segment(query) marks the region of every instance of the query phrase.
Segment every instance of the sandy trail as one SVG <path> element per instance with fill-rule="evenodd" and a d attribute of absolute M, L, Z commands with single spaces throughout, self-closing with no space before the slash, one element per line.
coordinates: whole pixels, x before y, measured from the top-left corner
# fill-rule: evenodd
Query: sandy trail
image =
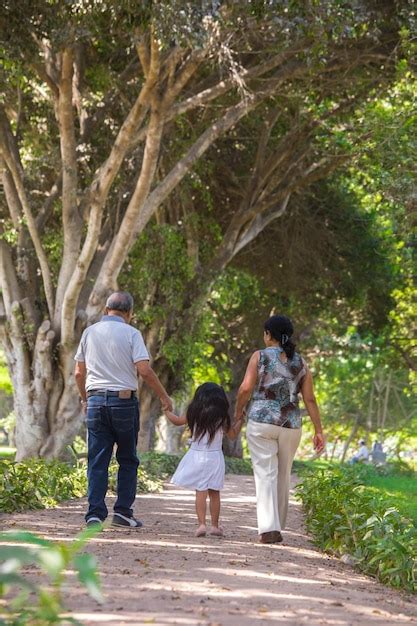
<path fill-rule="evenodd" d="M 369 578 L 359 574 L 338 560 L 324 555 L 315 549 L 305 532 L 300 505 L 292 499 L 288 528 L 285 532 L 284 544 L 271 546 L 262 545 L 257 542 L 253 478 L 227 475 L 222 501 L 222 517 L 227 536 L 223 539 L 212 538 L 194 539 L 195 522 L 193 494 L 168 486 L 163 493 L 139 496 L 136 505 L 136 515 L 146 523 L 140 531 L 107 529 L 91 542 L 89 550 L 98 557 L 105 600 L 102 606 L 97 605 L 73 580 L 66 590 L 67 604 L 77 618 L 88 626 L 138 626 L 143 624 L 193 626 L 247 626 L 267 624 L 287 625 L 384 626 L 391 624 L 417 624 L 417 598 L 386 588 Z M 25 528 L 53 539 L 68 539 L 73 537 L 83 524 L 84 499 L 65 503 L 53 510 L 35 511 L 3 517 L 3 527 Z"/>

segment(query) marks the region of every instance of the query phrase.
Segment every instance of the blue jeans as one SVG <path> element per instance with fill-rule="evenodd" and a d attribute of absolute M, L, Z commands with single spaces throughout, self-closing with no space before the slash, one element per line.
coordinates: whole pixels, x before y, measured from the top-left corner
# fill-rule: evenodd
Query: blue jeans
<path fill-rule="evenodd" d="M 115 443 L 117 445 L 116 458 L 119 465 L 117 480 L 117 499 L 114 507 L 114 511 L 130 517 L 133 513 L 132 506 L 135 500 L 137 483 L 137 472 L 139 461 L 136 450 L 139 430 L 139 407 L 137 398 L 121 399 L 115 396 L 89 396 L 87 404 L 88 453 L 88 497 L 89 507 L 85 519 L 95 516 L 104 521 L 109 512 L 104 501 L 108 487 L 108 469 Z"/>

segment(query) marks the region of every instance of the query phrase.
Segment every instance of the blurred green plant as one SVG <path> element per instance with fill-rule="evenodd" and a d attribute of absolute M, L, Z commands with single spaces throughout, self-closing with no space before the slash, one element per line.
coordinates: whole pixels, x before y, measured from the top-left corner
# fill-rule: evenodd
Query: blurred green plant
<path fill-rule="evenodd" d="M 0 418 L 0 438 L 3 443 L 13 447 L 14 441 L 14 435 L 16 423 L 16 419 L 14 411 L 10 411 L 4 418 Z M 1 398 L 0 400 L 0 407 L 1 405 Z M 1 397 L 1 391 L 0 394 Z"/>
<path fill-rule="evenodd" d="M 384 497 L 375 495 L 362 481 L 361 475 L 354 468 L 331 466 L 323 469 L 311 468 L 301 470 L 302 481 L 297 488 L 297 495 L 302 501 L 306 514 L 307 528 L 312 534 L 317 545 L 324 550 L 339 555 L 349 555 L 349 560 L 362 571 L 377 578 L 383 583 L 417 593 L 417 527 L 408 519 L 402 516 Z"/>
<path fill-rule="evenodd" d="M 61 624 L 81 624 L 68 614 L 64 606 L 62 590 L 66 575 L 70 569 L 75 571 L 79 580 L 91 596 L 98 602 L 102 600 L 95 556 L 82 551 L 88 542 L 99 530 L 88 528 L 78 535 L 73 542 L 55 542 L 44 539 L 27 531 L 13 531 L 0 534 L 0 599 L 11 593 L 14 599 L 7 598 L 9 603 L 0 605 L 0 625 L 5 626 L 51 626 Z M 35 567 L 50 581 L 47 586 L 36 583 L 25 571 L 28 566 Z"/>
<path fill-rule="evenodd" d="M 5 360 L 3 351 L 0 351 L 0 390 L 9 395 L 11 395 L 13 392 L 12 384 Z"/>
<path fill-rule="evenodd" d="M 47 461 L 39 459 L 34 459 L 17 462 L 5 459 L 0 459 L 0 509 L 5 512 L 12 512 L 27 509 L 38 509 L 50 507 L 56 505 L 59 501 L 75 497 L 81 497 L 85 495 L 87 486 L 86 468 L 85 463 L 79 462 L 73 464 L 56 461 Z"/>
<path fill-rule="evenodd" d="M 231 457 L 225 456 L 226 473 L 234 474 L 247 475 L 251 475 L 253 472 L 252 468 L 252 464 L 249 458 L 243 458 Z"/>
<path fill-rule="evenodd" d="M 168 479 L 175 471 L 183 455 L 173 455 L 157 452 L 147 452 L 140 455 L 141 467 L 144 470 L 151 476 L 156 476 L 163 480 Z"/>

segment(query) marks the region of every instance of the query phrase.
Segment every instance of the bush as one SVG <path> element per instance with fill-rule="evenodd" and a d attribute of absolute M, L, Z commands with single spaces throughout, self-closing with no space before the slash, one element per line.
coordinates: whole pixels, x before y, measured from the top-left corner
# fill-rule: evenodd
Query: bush
<path fill-rule="evenodd" d="M 317 545 L 326 551 L 342 555 L 349 555 L 353 563 L 362 571 L 376 577 L 384 583 L 417 592 L 417 529 L 411 521 L 404 517 L 393 507 L 389 507 L 384 497 L 376 497 L 361 482 L 360 475 L 352 468 L 331 467 L 317 470 L 307 469 L 302 472 L 302 482 L 297 488 L 298 495 L 301 499 L 306 513 L 307 528 L 312 534 Z"/>
<path fill-rule="evenodd" d="M 229 457 L 225 456 L 226 473 L 245 475 L 250 475 L 253 473 L 252 466 L 250 459 L 239 458 L 235 457 Z"/>
<path fill-rule="evenodd" d="M 87 483 L 86 460 L 78 461 L 72 464 L 58 461 L 47 461 L 43 459 L 35 459 L 16 462 L 5 459 L 0 459 L 0 509 L 8 513 L 30 509 L 40 509 L 55 506 L 58 502 L 72 498 L 85 496 L 87 489 Z M 141 462 L 138 472 L 138 492 L 143 493 L 156 492 L 161 490 L 164 482 L 174 473 L 182 456 L 153 452 L 140 454 Z M 252 474 L 250 460 L 226 457 L 226 472 L 238 474 Z M 109 470 L 109 490 L 116 492 L 118 466 L 117 462 L 113 458 Z"/>
<path fill-rule="evenodd" d="M 0 458 L 0 509 L 8 513 L 30 509 L 39 509 L 52 507 L 61 501 L 76 497 L 84 497 L 87 491 L 87 482 L 86 461 L 79 461 L 74 464 L 57 461 L 46 461 L 42 459 L 35 459 L 16 462 Z M 138 491 L 143 493 L 159 491 L 171 468 L 178 463 L 178 457 L 170 461 L 168 455 L 162 455 L 158 462 L 152 457 L 156 453 L 149 453 L 150 459 L 138 470 Z M 109 487 L 110 491 L 116 491 L 118 464 L 114 459 L 109 467 Z"/>
<path fill-rule="evenodd" d="M 140 469 L 144 470 L 151 477 L 158 477 L 163 481 L 169 479 L 174 473 L 183 455 L 169 455 L 164 453 L 152 452 L 146 452 L 141 455 L 141 465 Z M 252 465 L 250 460 L 234 457 L 225 456 L 226 473 L 237 474 L 252 474 Z"/>
<path fill-rule="evenodd" d="M 95 557 L 86 553 L 80 553 L 90 538 L 97 533 L 97 529 L 88 528 L 78 535 L 73 542 L 52 542 L 25 531 L 14 531 L 0 534 L 0 540 L 5 544 L 0 546 L 0 600 L 11 590 L 17 590 L 17 595 L 6 605 L 0 604 L 0 624 L 7 626 L 37 626 L 79 623 L 65 613 L 62 598 L 62 590 L 66 573 L 71 570 L 76 572 L 79 580 L 86 588 L 91 596 L 98 602 L 102 601 Z M 44 587 L 35 582 L 32 576 L 29 580 L 21 570 L 28 566 L 34 566 L 49 579 L 50 587 Z"/>
<path fill-rule="evenodd" d="M 152 476 L 161 478 L 162 480 L 166 480 L 172 476 L 176 469 L 183 455 L 171 455 L 163 453 L 153 452 L 147 452 L 140 455 L 141 464 L 141 468 Z"/>
<path fill-rule="evenodd" d="M 87 487 L 87 481 L 85 464 L 80 462 L 74 465 L 57 461 L 46 461 L 42 459 L 35 459 L 18 462 L 2 459 L 0 463 L 0 509 L 6 512 L 20 511 L 26 509 L 38 509 L 56 505 L 59 501 L 75 497 L 81 497 L 85 495 Z"/>
<path fill-rule="evenodd" d="M 158 492 L 162 490 L 164 480 L 156 475 L 149 472 L 141 466 L 138 469 L 137 492 L 142 493 Z M 117 475 L 119 467 L 118 463 L 113 459 L 109 468 L 109 490 L 115 493 L 117 490 Z"/>

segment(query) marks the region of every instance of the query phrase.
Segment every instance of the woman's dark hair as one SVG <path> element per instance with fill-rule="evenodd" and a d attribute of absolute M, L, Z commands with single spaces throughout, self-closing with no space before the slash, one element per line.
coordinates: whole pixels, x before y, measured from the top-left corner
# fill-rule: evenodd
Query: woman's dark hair
<path fill-rule="evenodd" d="M 282 315 L 274 315 L 264 322 L 264 330 L 270 333 L 271 337 L 280 343 L 288 358 L 292 359 L 294 355 L 296 345 L 290 339 L 293 334 L 294 330 L 291 320 L 287 317 Z"/>
<path fill-rule="evenodd" d="M 213 440 L 215 434 L 218 429 L 223 428 L 225 431 L 230 429 L 231 423 L 229 412 L 229 402 L 223 388 L 215 383 L 208 382 L 199 386 L 196 391 L 193 399 L 188 407 L 186 415 L 189 428 L 195 440 L 200 440 L 207 432 L 209 436 L 209 443 Z"/>

